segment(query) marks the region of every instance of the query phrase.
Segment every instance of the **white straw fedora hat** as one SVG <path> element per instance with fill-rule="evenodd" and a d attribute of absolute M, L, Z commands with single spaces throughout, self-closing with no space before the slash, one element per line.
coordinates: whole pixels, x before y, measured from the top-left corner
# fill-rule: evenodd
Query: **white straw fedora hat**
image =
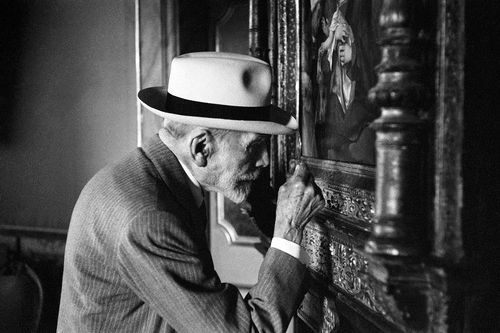
<path fill-rule="evenodd" d="M 287 112 L 271 104 L 272 75 L 270 66 L 266 62 L 250 56 L 220 52 L 199 52 L 181 55 L 175 58 L 171 64 L 168 88 L 164 86 L 147 88 L 139 91 L 138 96 L 142 105 L 156 114 L 168 119 L 187 124 L 207 127 L 268 134 L 289 134 L 298 129 L 297 121 Z"/>

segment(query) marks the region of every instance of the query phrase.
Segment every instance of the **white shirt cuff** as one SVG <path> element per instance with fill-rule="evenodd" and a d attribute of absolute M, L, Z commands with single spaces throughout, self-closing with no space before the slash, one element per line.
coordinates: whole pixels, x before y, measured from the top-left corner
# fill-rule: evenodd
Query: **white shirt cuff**
<path fill-rule="evenodd" d="M 286 253 L 299 260 L 302 264 L 307 265 L 309 262 L 309 257 L 307 253 L 302 249 L 300 245 L 282 238 L 277 237 L 273 237 L 271 243 L 270 247 L 272 247 L 282 251 Z"/>

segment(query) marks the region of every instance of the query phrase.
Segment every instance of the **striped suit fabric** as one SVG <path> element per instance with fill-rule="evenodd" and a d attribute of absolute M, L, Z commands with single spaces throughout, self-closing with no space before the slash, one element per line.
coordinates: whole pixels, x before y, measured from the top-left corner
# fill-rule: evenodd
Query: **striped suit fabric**
<path fill-rule="evenodd" d="M 63 281 L 57 331 L 62 333 L 85 332 L 285 332 L 289 322 L 295 313 L 307 290 L 310 278 L 306 268 L 298 260 L 279 250 L 270 248 L 259 271 L 259 280 L 244 299 L 235 286 L 221 282 L 215 270 L 205 235 L 206 217 L 201 216 L 188 185 L 188 178 L 175 156 L 156 134 L 142 148 L 138 148 L 119 162 L 105 168 L 96 174 L 84 188 L 75 206 L 69 227 L 65 255 Z"/>

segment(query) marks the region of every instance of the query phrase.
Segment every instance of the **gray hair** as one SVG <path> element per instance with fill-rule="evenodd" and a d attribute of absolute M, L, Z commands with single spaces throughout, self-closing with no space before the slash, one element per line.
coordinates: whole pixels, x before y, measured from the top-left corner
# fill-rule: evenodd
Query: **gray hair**
<path fill-rule="evenodd" d="M 177 140 L 184 137 L 196 128 L 201 126 L 192 125 L 166 119 L 164 119 L 163 123 L 163 127 L 167 132 L 170 136 Z M 209 128 L 209 130 L 214 137 L 222 137 L 231 131 L 226 129 Z"/>

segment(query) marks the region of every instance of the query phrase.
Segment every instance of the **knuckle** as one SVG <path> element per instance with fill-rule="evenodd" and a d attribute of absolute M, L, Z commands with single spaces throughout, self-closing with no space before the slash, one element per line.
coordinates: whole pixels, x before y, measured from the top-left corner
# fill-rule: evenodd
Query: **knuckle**
<path fill-rule="evenodd" d="M 283 186 L 280 187 L 278 191 L 278 194 L 283 194 L 287 192 L 288 192 L 288 187 L 283 185 Z"/>
<path fill-rule="evenodd" d="M 297 191 L 304 191 L 304 188 L 305 186 L 303 182 L 295 182 L 293 185 L 293 189 Z"/>
<path fill-rule="evenodd" d="M 304 192 L 307 196 L 314 197 L 316 192 L 313 186 L 309 185 L 305 188 Z"/>

